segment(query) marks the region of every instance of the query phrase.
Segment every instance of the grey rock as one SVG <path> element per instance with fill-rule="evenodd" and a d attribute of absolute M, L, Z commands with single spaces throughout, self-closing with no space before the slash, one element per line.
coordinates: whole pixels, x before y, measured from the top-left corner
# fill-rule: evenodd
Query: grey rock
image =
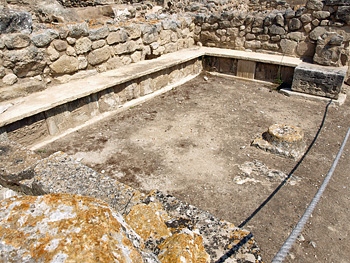
<path fill-rule="evenodd" d="M 49 46 L 46 51 L 47 51 L 47 54 L 50 60 L 53 61 L 57 60 L 60 56 L 59 52 L 53 47 L 51 46 Z"/>
<path fill-rule="evenodd" d="M 7 85 L 11 85 L 15 84 L 18 80 L 17 76 L 15 74 L 11 73 L 6 75 L 5 75 L 2 80 L 3 83 Z"/>
<path fill-rule="evenodd" d="M 304 57 L 312 58 L 314 56 L 316 44 L 309 42 L 301 41 L 303 42 L 299 42 L 296 48 L 296 52 L 299 56 Z"/>
<path fill-rule="evenodd" d="M 286 39 L 282 39 L 280 42 L 281 49 L 283 54 L 288 55 L 295 55 L 295 50 L 297 46 L 297 42 L 290 40 Z"/>
<path fill-rule="evenodd" d="M 263 18 L 258 16 L 257 18 L 256 16 L 252 24 L 252 27 L 262 27 L 264 22 L 264 19 Z"/>
<path fill-rule="evenodd" d="M 336 67 L 341 66 L 341 62 L 340 59 L 343 48 L 338 46 L 322 45 L 317 45 L 316 48 L 315 54 L 313 58 L 314 63 L 316 63 L 320 65 L 330 66 L 334 66 Z"/>
<path fill-rule="evenodd" d="M 307 23 L 309 24 L 304 25 L 304 27 L 303 27 L 306 33 L 309 33 L 312 29 L 311 23 Z"/>
<path fill-rule="evenodd" d="M 247 33 L 245 37 L 246 39 L 247 40 L 252 40 L 256 38 L 254 34 L 248 33 L 248 35 Z"/>
<path fill-rule="evenodd" d="M 55 39 L 59 37 L 59 33 L 56 31 L 52 29 L 48 29 L 43 32 L 32 34 L 31 39 L 35 46 L 40 47 L 44 47 L 48 45 Z"/>
<path fill-rule="evenodd" d="M 323 2 L 319 0 L 308 0 L 307 4 L 306 5 L 307 8 L 311 10 L 315 10 L 320 11 L 323 9 Z"/>
<path fill-rule="evenodd" d="M 275 35 L 284 35 L 286 32 L 284 28 L 282 27 L 280 27 L 276 25 L 273 25 L 268 28 L 270 29 L 268 29 L 270 34 Z"/>
<path fill-rule="evenodd" d="M 254 34 L 261 33 L 263 33 L 263 28 L 253 27 L 255 28 L 252 28 L 251 32 Z"/>
<path fill-rule="evenodd" d="M 286 8 L 285 14 L 285 18 L 288 19 L 294 18 L 296 16 L 296 12 L 290 8 L 288 8 L 287 10 Z"/>
<path fill-rule="evenodd" d="M 312 15 L 310 14 L 303 14 L 302 16 L 301 14 L 300 20 L 304 23 L 308 23 L 312 21 Z"/>
<path fill-rule="evenodd" d="M 315 40 L 316 40 L 325 33 L 327 32 L 326 28 L 322 27 L 315 27 L 317 28 L 313 28 L 315 29 L 311 31 L 309 35 L 310 39 Z"/>
<path fill-rule="evenodd" d="M 275 18 L 276 20 L 276 24 L 283 27 L 284 25 L 284 18 L 282 14 L 280 13 L 278 13 Z"/>
<path fill-rule="evenodd" d="M 67 37 L 66 39 L 68 44 L 73 45 L 76 43 L 76 38 L 71 37 Z"/>
<path fill-rule="evenodd" d="M 350 4 L 349 0 L 326 0 L 325 3 L 325 5 L 330 6 L 349 6 Z"/>
<path fill-rule="evenodd" d="M 274 35 L 270 37 L 271 41 L 276 42 L 280 41 L 281 40 L 281 36 L 279 35 Z"/>
<path fill-rule="evenodd" d="M 134 41 L 128 41 L 128 42 L 116 45 L 114 49 L 115 53 L 119 55 L 127 53 L 131 53 L 137 50 L 138 46 L 136 42 Z"/>
<path fill-rule="evenodd" d="M 68 45 L 66 41 L 57 39 L 55 40 L 53 40 L 52 43 L 53 47 L 58 51 L 65 51 L 67 49 Z"/>
<path fill-rule="evenodd" d="M 72 56 L 63 55 L 57 60 L 50 65 L 50 69 L 56 74 L 68 74 L 73 73 L 78 71 L 79 67 L 79 62 L 77 58 Z"/>
<path fill-rule="evenodd" d="M 306 7 L 302 6 L 304 7 L 300 7 L 300 8 L 296 10 L 295 15 L 295 17 L 299 17 L 304 14 L 307 10 Z"/>
<path fill-rule="evenodd" d="M 133 24 L 128 26 L 127 26 L 124 28 L 126 31 L 130 39 L 135 40 L 133 39 L 137 39 L 141 37 L 141 30 L 140 26 L 136 25 L 138 24 Z"/>
<path fill-rule="evenodd" d="M 314 64 L 305 63 L 301 63 L 295 68 L 292 86 L 292 90 L 309 94 L 326 97 L 334 99 L 338 98 L 346 73 L 346 67 L 339 68 L 322 66 Z"/>
<path fill-rule="evenodd" d="M 32 17 L 30 13 L 23 11 L 19 11 L 0 7 L 0 34 L 7 33 L 27 33 L 27 34 L 32 32 Z"/>
<path fill-rule="evenodd" d="M 348 25 L 350 25 L 350 6 L 340 6 L 340 8 L 339 6 L 336 14 L 336 18 L 344 22 Z"/>
<path fill-rule="evenodd" d="M 291 31 L 295 31 L 300 29 L 302 26 L 302 22 L 297 18 L 293 18 L 289 21 L 288 26 Z"/>
<path fill-rule="evenodd" d="M 3 63 L 6 68 L 11 68 L 16 75 L 21 78 L 24 77 L 28 77 L 37 75 L 41 74 L 47 63 L 45 59 L 44 50 L 38 48 L 34 46 L 30 46 L 19 50 L 9 50 L 4 52 Z"/>
<path fill-rule="evenodd" d="M 261 47 L 261 41 L 258 41 L 254 40 L 252 41 L 245 41 L 244 46 L 245 48 L 253 50 L 260 49 Z"/>
<path fill-rule="evenodd" d="M 6 34 L 3 39 L 4 41 L 4 45 L 9 49 L 19 49 L 24 48 L 30 45 L 31 41 L 30 37 L 27 35 L 25 34 L 15 33 L 13 34 Z"/>
<path fill-rule="evenodd" d="M 181 24 L 177 21 L 170 19 L 166 19 L 162 21 L 162 26 L 164 30 L 171 30 L 176 32 L 177 29 L 180 28 Z"/>
<path fill-rule="evenodd" d="M 97 29 L 90 29 L 89 32 L 89 39 L 93 41 L 103 39 L 107 37 L 109 33 L 109 31 L 108 27 L 105 26 Z"/>
<path fill-rule="evenodd" d="M 0 78 L 2 78 L 6 75 L 6 71 L 4 67 L 2 66 L 0 66 Z"/>
<path fill-rule="evenodd" d="M 45 0 L 41 1 L 37 1 L 37 4 L 35 9 L 35 13 L 41 23 L 54 23 L 76 22 L 80 19 L 79 18 L 76 12 L 72 9 L 67 9 L 65 8 L 57 2 L 48 0 Z"/>
<path fill-rule="evenodd" d="M 267 41 L 271 38 L 270 37 L 269 35 L 259 35 L 258 34 L 257 39 L 263 41 Z"/>
<path fill-rule="evenodd" d="M 268 43 L 264 42 L 266 43 L 262 43 L 262 48 L 268 50 L 275 51 L 279 50 L 279 48 L 278 44 L 272 43 Z"/>
<path fill-rule="evenodd" d="M 92 49 L 92 42 L 88 37 L 85 37 L 78 39 L 75 44 L 75 48 L 77 55 L 86 53 Z"/>
<path fill-rule="evenodd" d="M 157 41 L 158 37 L 158 32 L 156 28 L 157 27 L 151 27 L 152 29 L 144 33 L 143 32 L 142 39 L 144 44 L 146 44 L 146 45 L 151 43 Z"/>
<path fill-rule="evenodd" d="M 68 36 L 74 38 L 79 38 L 83 36 L 88 36 L 89 34 L 88 26 L 86 22 L 82 23 L 68 24 L 69 33 Z"/>
<path fill-rule="evenodd" d="M 314 19 L 312 22 L 312 24 L 316 27 L 320 25 L 320 20 L 318 19 Z"/>
<path fill-rule="evenodd" d="M 92 51 L 88 54 L 88 60 L 89 64 L 94 65 L 92 66 L 100 64 L 106 61 L 110 58 L 111 54 L 109 45 Z"/>
<path fill-rule="evenodd" d="M 292 32 L 287 34 L 287 38 L 288 38 L 292 40 L 297 41 L 297 42 L 302 41 L 306 39 L 306 37 L 303 32 Z"/>
<path fill-rule="evenodd" d="M 328 11 L 314 11 L 312 14 L 315 18 L 320 19 L 325 19 L 329 17 L 330 17 L 330 12 Z"/>
<path fill-rule="evenodd" d="M 92 49 L 97 49 L 102 47 L 106 45 L 106 41 L 103 39 L 99 39 L 101 40 L 95 41 L 92 43 Z"/>
<path fill-rule="evenodd" d="M 123 29 L 122 29 L 115 32 L 111 32 L 108 36 L 106 40 L 107 40 L 107 44 L 111 45 L 119 43 L 123 43 L 127 41 L 128 39 L 128 32 Z"/>

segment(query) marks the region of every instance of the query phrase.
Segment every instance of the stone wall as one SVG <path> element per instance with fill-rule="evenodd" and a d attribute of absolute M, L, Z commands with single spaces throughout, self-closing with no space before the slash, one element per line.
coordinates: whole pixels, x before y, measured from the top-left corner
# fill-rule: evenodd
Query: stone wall
<path fill-rule="evenodd" d="M 346 6 L 325 5 L 322 1 L 310 0 L 307 5 L 296 10 L 290 8 L 283 10 L 274 10 L 268 13 L 262 12 L 247 13 L 239 11 L 228 11 L 213 13 L 210 15 L 197 14 L 195 17 L 195 25 L 196 41 L 200 41 L 203 45 L 214 47 L 231 48 L 241 50 L 250 50 L 260 52 L 281 53 L 288 56 L 306 57 L 312 59 L 317 63 L 323 65 L 340 66 L 347 65 L 349 60 L 349 42 L 350 38 L 349 29 L 350 7 Z"/>
<path fill-rule="evenodd" d="M 318 0 L 309 0 L 306 5 L 295 10 L 291 8 L 268 11 L 248 11 L 243 7 L 238 10 L 233 10 L 233 4 L 225 1 L 216 1 L 201 3 L 193 2 L 187 6 L 189 12 L 173 14 L 158 12 L 140 17 L 134 14 L 135 18 L 125 17 L 122 21 L 110 20 L 104 23 L 90 20 L 86 22 L 65 24 L 57 23 L 34 25 L 32 32 L 28 34 L 28 24 L 23 25 L 25 30 L 18 29 L 16 33 L 4 34 L 0 35 L 0 87 L 11 85 L 22 79 L 34 78 L 44 86 L 59 76 L 93 69 L 100 72 L 119 67 L 142 60 L 149 59 L 195 45 L 199 42 L 206 46 L 252 51 L 282 54 L 288 56 L 307 58 L 321 65 L 339 66 L 348 65 L 350 55 L 349 46 L 350 6 L 346 5 L 348 1 L 334 0 L 329 0 L 324 3 Z"/>
<path fill-rule="evenodd" d="M 194 45 L 194 25 L 190 17 L 183 17 L 179 19 L 167 19 L 146 23 L 132 23 L 119 26 L 114 24 L 96 25 L 90 25 L 86 22 L 55 26 L 36 31 L 30 34 L 22 33 L 3 34 L 0 38 L 0 74 L 3 84 L 8 85 L 14 84 L 18 78 L 36 77 L 44 82 L 50 82 L 52 78 L 66 74 L 72 74 L 82 71 L 94 69 L 100 72 L 121 67 L 128 64 L 155 57 L 181 49 L 190 47 Z"/>

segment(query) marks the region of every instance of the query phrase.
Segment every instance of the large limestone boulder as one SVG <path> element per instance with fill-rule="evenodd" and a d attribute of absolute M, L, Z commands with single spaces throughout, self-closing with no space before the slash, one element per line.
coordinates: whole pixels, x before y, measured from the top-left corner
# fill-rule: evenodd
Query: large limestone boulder
<path fill-rule="evenodd" d="M 0 201 L 0 262 L 102 262 L 144 262 L 155 263 L 159 262 L 154 255 L 142 251 L 143 243 L 139 236 L 127 225 L 121 216 L 110 209 L 107 204 L 94 198 L 65 194 L 53 194 L 38 197 L 34 196 L 13 197 Z"/>

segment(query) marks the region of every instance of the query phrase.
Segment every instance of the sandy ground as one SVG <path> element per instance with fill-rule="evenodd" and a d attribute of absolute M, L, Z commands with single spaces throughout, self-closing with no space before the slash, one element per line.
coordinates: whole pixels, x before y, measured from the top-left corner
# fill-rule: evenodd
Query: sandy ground
<path fill-rule="evenodd" d="M 261 84 L 216 77 L 208 75 L 207 82 L 202 75 L 188 83 L 139 106 L 135 107 L 120 114 L 78 131 L 38 151 L 41 155 L 46 156 L 55 151 L 60 150 L 72 155 L 101 173 L 105 173 L 143 191 L 148 191 L 155 188 L 209 211 L 216 216 L 238 225 L 248 217 L 270 194 L 298 162 L 295 160 L 271 154 L 250 146 L 252 140 L 267 130 L 271 124 L 280 123 L 298 126 L 304 130 L 307 146 L 311 143 L 320 126 L 326 107 L 326 103 L 285 96 Z M 329 106 L 325 123 L 316 142 L 291 179 L 260 212 L 246 224 L 245 228 L 252 231 L 262 251 L 264 262 L 270 262 L 301 216 L 322 182 L 330 167 L 349 126 L 349 111 L 350 99 L 342 106 Z M 288 256 L 286 262 L 349 262 L 350 254 L 349 225 L 350 169 L 349 142 L 331 181 L 313 215 Z"/>

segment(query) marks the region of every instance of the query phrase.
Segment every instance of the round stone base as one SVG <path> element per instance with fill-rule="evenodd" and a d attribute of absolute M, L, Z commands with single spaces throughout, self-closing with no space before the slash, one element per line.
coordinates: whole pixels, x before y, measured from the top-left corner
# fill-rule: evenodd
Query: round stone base
<path fill-rule="evenodd" d="M 289 157 L 296 159 L 300 157 L 304 152 L 305 148 L 304 137 L 304 133 L 301 128 L 295 126 L 283 124 L 274 124 L 269 127 L 268 131 L 262 134 L 262 137 L 255 139 L 252 143 L 252 145 L 269 152 Z"/>

